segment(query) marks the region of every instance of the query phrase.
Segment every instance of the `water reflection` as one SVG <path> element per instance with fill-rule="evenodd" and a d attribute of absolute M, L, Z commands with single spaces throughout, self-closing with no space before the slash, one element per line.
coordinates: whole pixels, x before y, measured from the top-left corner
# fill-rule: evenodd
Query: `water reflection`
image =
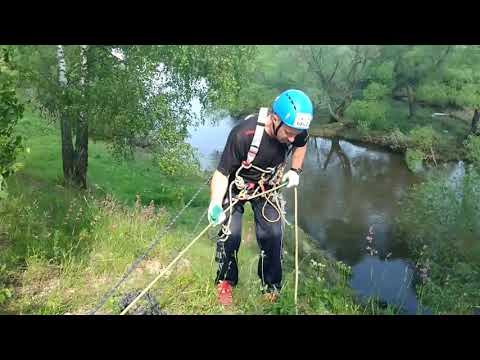
<path fill-rule="evenodd" d="M 417 300 L 417 297 L 413 286 L 414 270 L 408 263 L 399 259 L 383 261 L 376 257 L 370 256 L 366 256 L 359 262 L 353 266 L 352 270 L 353 274 L 351 282 L 352 288 L 356 289 L 360 298 L 366 302 L 368 298 L 380 298 L 382 302 L 397 306 L 402 312 L 407 314 L 428 313 L 428 310 L 421 310 Z"/>

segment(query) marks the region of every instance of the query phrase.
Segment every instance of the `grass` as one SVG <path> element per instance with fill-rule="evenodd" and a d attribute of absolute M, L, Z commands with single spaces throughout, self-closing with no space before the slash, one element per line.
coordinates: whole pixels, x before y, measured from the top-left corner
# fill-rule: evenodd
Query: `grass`
<path fill-rule="evenodd" d="M 154 241 L 183 205 L 202 184 L 203 177 L 196 173 L 174 178 L 161 173 L 148 154 L 138 153 L 134 162 L 117 162 L 108 151 L 107 144 L 102 142 L 90 143 L 89 191 L 79 191 L 63 186 L 60 157 L 59 131 L 55 126 L 49 125 L 32 113 L 28 113 L 19 125 L 19 132 L 25 136 L 28 150 L 22 157 L 23 169 L 9 179 L 9 198 L 0 204 L 0 265 L 0 312 L 18 314 L 46 314 L 85 313 L 94 308 L 103 295 L 113 286 L 137 257 Z M 217 305 L 214 278 L 216 267 L 214 259 L 215 229 L 199 240 L 168 274 L 153 287 L 152 292 L 164 310 L 173 314 L 294 314 L 293 291 L 293 229 L 288 229 L 285 240 L 284 287 L 280 301 L 274 305 L 263 302 L 256 272 L 259 250 L 255 239 L 252 210 L 247 206 L 245 215 L 243 240 L 239 255 L 240 281 L 236 289 L 234 306 L 227 311 Z M 371 314 L 371 307 L 356 303 L 352 291 L 348 286 L 349 268 L 343 264 L 335 261 L 319 250 L 309 245 L 310 250 L 302 253 L 300 266 L 299 303 L 299 314 Z M 208 204 L 208 187 L 204 191 L 115 295 L 99 312 L 118 314 L 121 294 L 143 288 L 176 256 L 207 223 L 204 217 L 194 234 L 193 229 Z M 312 240 L 300 230 L 302 244 L 308 245 Z"/>
<path fill-rule="evenodd" d="M 89 141 L 89 156 L 88 179 L 90 188 L 104 194 L 112 194 L 121 201 L 130 204 L 134 203 L 138 194 L 145 203 L 153 202 L 175 206 L 180 206 L 193 195 L 197 185 L 201 183 L 201 177 L 191 174 L 187 177 L 180 176 L 175 178 L 162 174 L 149 154 L 142 151 L 136 151 L 134 160 L 126 161 L 118 161 L 110 154 L 107 143 L 100 141 L 95 142 Z M 41 179 L 52 183 L 63 184 L 59 130 L 54 126 L 48 124 L 30 111 L 19 123 L 19 134 L 24 135 L 26 140 L 25 144 L 29 151 L 20 160 L 24 165 L 23 174 L 34 179 Z M 206 197 L 204 196 L 192 205 L 197 206 L 205 201 Z"/>

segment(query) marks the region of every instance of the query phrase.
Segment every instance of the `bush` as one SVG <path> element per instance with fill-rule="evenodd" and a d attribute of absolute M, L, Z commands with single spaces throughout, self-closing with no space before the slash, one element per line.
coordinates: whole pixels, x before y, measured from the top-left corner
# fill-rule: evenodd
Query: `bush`
<path fill-rule="evenodd" d="M 468 84 L 464 86 L 459 90 L 455 92 L 455 97 L 454 95 L 455 103 L 459 106 L 466 107 L 475 106 L 480 103 L 480 92 L 477 84 Z"/>
<path fill-rule="evenodd" d="M 466 174 L 460 182 L 454 183 L 446 176 L 441 175 L 432 176 L 423 183 L 412 188 L 401 202 L 401 212 L 397 220 L 397 229 L 415 255 L 417 262 L 417 267 L 420 271 L 420 286 L 422 299 L 430 307 L 434 307 L 437 312 L 447 312 L 468 313 L 479 297 L 480 279 L 480 227 L 477 220 L 480 215 L 480 174 L 473 169 L 467 169 Z"/>
<path fill-rule="evenodd" d="M 403 149 L 407 147 L 408 143 L 408 138 L 402 131 L 397 128 L 394 129 L 394 130 L 387 135 L 387 141 L 392 145 L 390 146 L 394 149 Z"/>
<path fill-rule="evenodd" d="M 392 84 L 394 80 L 394 63 L 392 62 L 382 62 L 382 63 L 377 65 L 377 66 L 372 67 L 371 76 L 371 78 L 383 84 Z"/>
<path fill-rule="evenodd" d="M 187 176 L 188 175 L 198 175 L 200 169 L 196 153 L 195 153 L 193 148 L 187 143 L 179 143 L 172 147 L 166 147 L 155 154 L 156 158 L 156 162 L 162 172 L 170 176 L 177 175 Z"/>
<path fill-rule="evenodd" d="M 406 150 L 406 159 L 407 165 L 411 171 L 415 172 L 420 170 L 424 160 L 434 159 L 434 145 L 438 145 L 441 139 L 438 133 L 434 130 L 432 126 L 427 126 L 423 127 L 417 127 L 411 130 L 409 134 L 409 142 L 412 147 Z"/>
<path fill-rule="evenodd" d="M 437 82 L 421 85 L 417 90 L 417 99 L 434 105 L 445 106 L 452 102 L 453 98 L 451 93 L 451 89 L 447 86 Z"/>
<path fill-rule="evenodd" d="M 384 99 L 390 92 L 390 88 L 387 86 L 383 84 L 375 82 L 371 82 L 364 91 L 363 93 L 364 97 L 364 99 L 373 101 L 378 100 Z"/>
<path fill-rule="evenodd" d="M 12 292 L 7 286 L 8 278 L 6 269 L 6 265 L 2 264 L 1 266 L 0 264 L 0 306 L 7 301 L 12 296 Z"/>
<path fill-rule="evenodd" d="M 417 149 L 414 149 L 408 148 L 405 155 L 405 158 L 407 166 L 412 172 L 419 172 L 423 167 L 423 161 L 425 157 L 425 153 Z"/>
<path fill-rule="evenodd" d="M 411 141 L 414 146 L 425 153 L 430 153 L 436 143 L 440 142 L 440 137 L 438 133 L 434 130 L 432 126 L 417 127 L 411 130 L 409 135 Z"/>
<path fill-rule="evenodd" d="M 16 94 L 15 85 L 16 72 L 13 70 L 11 62 L 9 60 L 11 53 L 8 48 L 0 48 L 0 140 L 0 200 L 6 197 L 6 178 L 16 171 L 18 165 L 15 161 L 18 154 L 21 148 L 21 137 L 14 134 L 14 128 L 18 121 L 23 116 L 24 107 L 19 102 Z"/>
<path fill-rule="evenodd" d="M 388 105 L 384 102 L 378 101 L 354 100 L 347 110 L 347 116 L 351 117 L 361 132 L 365 132 L 369 130 L 384 130 L 390 128 L 390 125 L 386 117 Z"/>

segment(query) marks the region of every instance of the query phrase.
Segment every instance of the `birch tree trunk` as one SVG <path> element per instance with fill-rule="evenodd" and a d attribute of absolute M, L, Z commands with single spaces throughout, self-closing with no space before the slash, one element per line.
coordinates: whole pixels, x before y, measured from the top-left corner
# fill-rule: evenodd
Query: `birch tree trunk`
<path fill-rule="evenodd" d="M 88 121 L 84 110 L 81 110 L 77 124 L 76 134 L 75 155 L 74 178 L 75 184 L 84 189 L 88 186 L 86 180 L 87 179 L 88 157 Z M 87 58 L 88 45 L 81 45 L 81 50 L 80 54 L 81 60 L 81 72 L 80 83 L 82 94 L 82 107 L 86 104 L 85 100 L 87 85 L 87 71 L 88 67 Z"/>
<path fill-rule="evenodd" d="M 62 154 L 63 170 L 65 182 L 70 183 L 73 176 L 73 158 L 74 152 L 72 138 L 72 126 L 67 114 L 67 105 L 62 101 L 63 105 L 60 111 L 60 118 L 61 138 Z M 59 73 L 59 84 L 62 90 L 63 97 L 65 97 L 68 89 L 68 84 L 66 74 L 67 70 L 66 65 L 64 50 L 62 45 L 57 45 L 57 54 Z"/>

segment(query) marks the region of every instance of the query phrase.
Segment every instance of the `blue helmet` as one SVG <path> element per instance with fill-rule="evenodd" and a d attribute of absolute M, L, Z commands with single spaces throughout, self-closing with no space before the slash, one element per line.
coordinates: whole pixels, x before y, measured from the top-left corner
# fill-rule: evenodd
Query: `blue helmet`
<path fill-rule="evenodd" d="M 308 129 L 313 116 L 313 105 L 309 97 L 302 91 L 294 89 L 290 89 L 283 92 L 274 100 L 272 108 L 274 113 L 276 113 L 284 124 L 293 128 L 303 130 Z"/>

